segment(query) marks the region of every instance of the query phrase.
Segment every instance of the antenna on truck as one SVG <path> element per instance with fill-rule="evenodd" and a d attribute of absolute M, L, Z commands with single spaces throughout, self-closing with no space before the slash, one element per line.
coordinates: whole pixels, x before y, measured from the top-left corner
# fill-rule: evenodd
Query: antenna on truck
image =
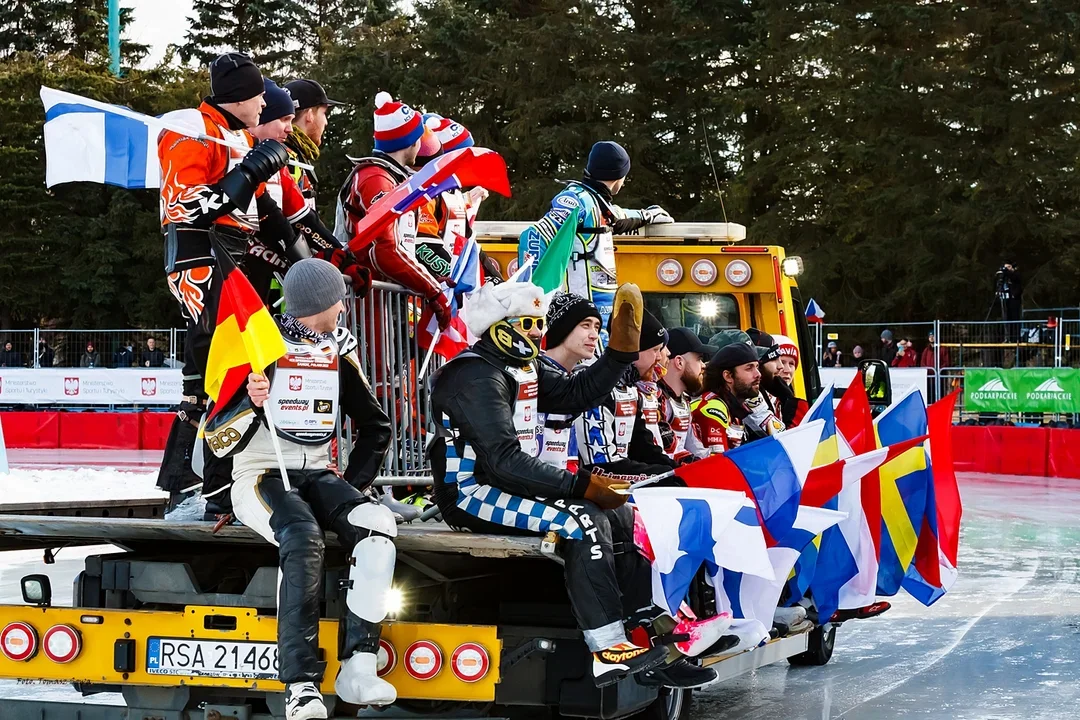
<path fill-rule="evenodd" d="M 708 156 L 709 164 L 718 192 L 725 224 L 728 220 L 726 214 L 726 209 L 724 205 L 723 194 L 718 178 L 708 138 L 708 133 L 704 116 L 702 116 L 701 120 L 703 128 L 703 134 Z"/>

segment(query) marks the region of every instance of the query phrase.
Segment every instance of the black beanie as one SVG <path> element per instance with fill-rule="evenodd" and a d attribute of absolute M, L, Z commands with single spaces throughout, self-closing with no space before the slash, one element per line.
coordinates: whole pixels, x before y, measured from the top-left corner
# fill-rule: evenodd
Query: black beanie
<path fill-rule="evenodd" d="M 260 116 L 260 125 L 297 113 L 296 103 L 287 89 L 279 86 L 269 78 L 264 78 L 264 100 L 266 104 Z"/>
<path fill-rule="evenodd" d="M 559 346 L 578 325 L 587 318 L 593 317 L 602 322 L 602 317 L 594 304 L 585 298 L 571 293 L 560 292 L 553 297 L 547 314 L 547 324 L 548 328 L 545 337 L 545 347 L 551 349 Z"/>
<path fill-rule="evenodd" d="M 643 351 L 654 347 L 662 343 L 666 346 L 668 337 L 666 330 L 659 320 L 647 310 L 643 310 L 643 315 L 640 338 L 639 351 Z"/>
<path fill-rule="evenodd" d="M 585 177 L 599 181 L 615 181 L 626 177 L 630 170 L 630 158 L 625 149 L 613 141 L 601 141 L 593 145 L 586 164 Z"/>
<path fill-rule="evenodd" d="M 263 78 L 259 69 L 249 57 L 241 53 L 234 52 L 221 55 L 210 64 L 210 88 L 212 101 L 218 104 L 242 102 L 258 96 L 264 92 Z"/>

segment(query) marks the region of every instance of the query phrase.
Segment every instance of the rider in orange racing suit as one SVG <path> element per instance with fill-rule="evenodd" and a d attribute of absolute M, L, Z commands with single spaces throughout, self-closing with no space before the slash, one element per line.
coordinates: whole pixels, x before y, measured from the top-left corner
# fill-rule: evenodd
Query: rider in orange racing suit
<path fill-rule="evenodd" d="M 242 53 L 226 53 L 211 64 L 211 94 L 186 121 L 205 136 L 220 139 L 227 145 L 165 130 L 157 141 L 161 173 L 161 211 L 165 245 L 165 268 L 170 289 L 179 302 L 187 323 L 183 399 L 169 437 L 158 482 L 160 487 L 174 493 L 194 489 L 199 479 L 191 477 L 191 459 L 196 437 L 196 427 L 204 411 L 206 399 L 203 380 L 217 309 L 218 275 L 210 237 L 239 260 L 258 239 L 288 257 L 302 258 L 307 254 L 280 209 L 265 192 L 265 182 L 281 170 L 289 159 L 283 144 L 268 140 L 253 148 L 253 140 L 246 128 L 257 125 L 263 105 L 263 80 L 259 69 Z M 209 468 L 202 489 L 209 498 L 226 487 Z"/>

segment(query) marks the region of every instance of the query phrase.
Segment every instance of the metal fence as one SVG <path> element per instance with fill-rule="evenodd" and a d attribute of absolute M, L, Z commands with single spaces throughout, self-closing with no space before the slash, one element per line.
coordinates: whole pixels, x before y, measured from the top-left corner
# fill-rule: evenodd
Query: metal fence
<path fill-rule="evenodd" d="M 817 350 L 820 362 L 830 342 L 836 342 L 840 349 L 843 366 L 853 366 L 858 362 L 854 348 L 861 345 L 864 358 L 881 358 L 883 354 L 882 332 L 887 329 L 892 332 L 894 341 L 910 340 L 914 348 L 914 366 L 928 368 L 928 391 L 931 402 L 956 389 L 962 390 L 965 370 L 969 368 L 1080 367 L 1080 319 L 1069 319 L 1040 315 L 1018 321 L 891 323 L 867 323 L 859 324 L 827 323 L 816 326 Z M 961 391 L 957 404 L 959 420 L 969 420 L 1041 423 L 1059 421 L 1078 422 L 1077 415 L 1063 416 L 1054 415 L 1013 417 L 970 413 L 964 408 L 964 396 Z"/>
<path fill-rule="evenodd" d="M 15 367 L 96 367 L 109 368 L 147 366 L 180 367 L 183 363 L 183 347 L 186 331 L 182 329 L 62 329 L 37 328 L 30 330 L 14 330 L 0 331 L 0 366 Z M 160 364 L 156 353 L 151 352 L 150 343 L 152 338 L 155 349 L 161 351 Z"/>
<path fill-rule="evenodd" d="M 375 280 L 371 291 L 365 299 L 348 303 L 346 325 L 358 339 L 361 362 L 377 398 L 390 419 L 393 436 L 379 477 L 378 484 L 430 486 L 432 478 L 425 461 L 425 450 L 433 429 L 432 420 L 429 416 L 429 389 L 426 380 L 444 362 L 437 355 L 433 357 L 424 379 L 417 376 L 426 354 L 419 346 L 416 329 L 423 306 L 423 299 L 400 286 Z M 354 430 L 350 424 L 345 425 L 339 446 L 342 458 L 352 444 Z"/>

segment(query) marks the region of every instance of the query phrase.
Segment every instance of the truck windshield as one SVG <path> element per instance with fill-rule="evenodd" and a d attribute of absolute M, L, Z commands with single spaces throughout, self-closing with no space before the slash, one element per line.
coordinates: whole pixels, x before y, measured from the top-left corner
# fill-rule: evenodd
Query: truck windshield
<path fill-rule="evenodd" d="M 645 307 L 659 319 L 666 328 L 685 327 L 689 328 L 706 341 L 721 330 L 739 327 L 739 312 L 738 305 L 734 297 L 730 295 L 698 293 L 679 294 L 665 293 L 644 293 Z"/>

